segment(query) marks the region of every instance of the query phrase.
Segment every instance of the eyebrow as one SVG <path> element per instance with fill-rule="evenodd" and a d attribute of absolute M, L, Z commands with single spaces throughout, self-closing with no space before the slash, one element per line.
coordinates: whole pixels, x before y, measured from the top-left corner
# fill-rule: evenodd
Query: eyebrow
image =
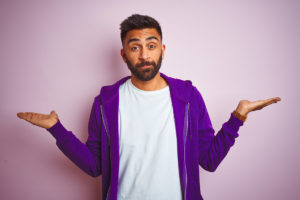
<path fill-rule="evenodd" d="M 126 43 L 129 44 L 131 42 L 137 41 L 141 41 L 137 38 L 132 38 Z M 148 40 L 154 39 L 158 41 L 159 41 L 157 37 L 153 36 L 151 36 L 145 39 Z"/>

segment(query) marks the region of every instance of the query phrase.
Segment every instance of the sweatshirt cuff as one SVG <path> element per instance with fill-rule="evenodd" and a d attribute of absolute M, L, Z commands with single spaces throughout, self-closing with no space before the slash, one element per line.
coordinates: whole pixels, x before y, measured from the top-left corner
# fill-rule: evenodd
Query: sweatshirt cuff
<path fill-rule="evenodd" d="M 59 119 L 57 122 L 57 123 L 48 129 L 46 129 L 47 131 L 51 133 L 54 138 L 56 138 L 57 141 L 61 140 L 63 137 L 64 136 L 65 136 L 68 131 L 65 128 L 61 123 Z"/>
<path fill-rule="evenodd" d="M 245 122 L 235 116 L 233 113 L 233 111 L 230 116 L 230 118 L 228 122 L 229 122 L 230 125 L 231 123 L 231 127 L 234 132 L 238 132 L 238 131 L 241 125 L 242 127 L 244 123 Z"/>

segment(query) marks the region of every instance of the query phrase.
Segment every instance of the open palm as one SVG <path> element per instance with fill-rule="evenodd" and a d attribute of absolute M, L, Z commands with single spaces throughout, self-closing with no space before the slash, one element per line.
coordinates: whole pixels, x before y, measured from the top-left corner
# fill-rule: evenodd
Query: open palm
<path fill-rule="evenodd" d="M 53 126 L 58 120 L 58 116 L 56 112 L 55 111 L 51 111 L 51 113 L 47 115 L 45 114 L 36 113 L 32 112 L 27 112 L 23 113 L 21 112 L 17 113 L 17 116 L 21 119 L 23 119 L 37 126 L 48 129 L 49 128 Z"/>
<path fill-rule="evenodd" d="M 247 100 L 241 100 L 238 105 L 236 109 L 237 112 L 244 116 L 247 116 L 248 113 L 253 111 L 260 110 L 265 107 L 271 104 L 276 103 L 278 102 L 276 101 L 280 101 L 282 100 L 278 97 L 273 97 L 275 98 L 270 98 L 265 100 L 261 100 L 253 101 L 252 102 Z"/>

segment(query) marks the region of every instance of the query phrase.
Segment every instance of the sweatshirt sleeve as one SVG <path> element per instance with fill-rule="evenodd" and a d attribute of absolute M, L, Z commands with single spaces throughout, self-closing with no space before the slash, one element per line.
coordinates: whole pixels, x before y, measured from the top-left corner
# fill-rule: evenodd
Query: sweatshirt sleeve
<path fill-rule="evenodd" d="M 200 166 L 206 170 L 211 172 L 215 171 L 221 162 L 225 157 L 230 149 L 234 144 L 236 138 L 239 136 L 238 131 L 240 127 L 244 122 L 235 116 L 231 113 L 228 121 L 223 124 L 221 129 L 217 132 L 216 136 L 207 110 L 203 99 L 200 93 L 196 90 L 197 98 L 199 105 L 199 111 L 198 130 L 198 138 L 199 162 Z"/>
<path fill-rule="evenodd" d="M 60 120 L 53 126 L 46 130 L 51 133 L 56 140 L 56 144 L 61 151 L 75 164 L 81 169 L 88 174 L 93 177 L 97 177 L 102 173 L 100 165 L 101 161 L 101 156 L 100 151 L 101 147 L 100 134 L 100 128 L 96 120 L 96 116 L 95 107 L 96 105 L 94 101 L 90 115 L 88 126 L 88 138 L 85 144 L 80 141 L 73 133 L 65 128 L 62 124 Z"/>

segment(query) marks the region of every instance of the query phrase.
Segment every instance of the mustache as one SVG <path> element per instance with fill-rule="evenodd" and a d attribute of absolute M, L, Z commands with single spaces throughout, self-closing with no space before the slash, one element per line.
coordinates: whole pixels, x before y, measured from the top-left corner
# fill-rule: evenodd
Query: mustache
<path fill-rule="evenodd" d="M 142 62 L 136 65 L 136 69 L 137 68 L 147 65 L 150 65 L 155 66 L 155 62 L 154 62 L 144 61 L 146 62 Z"/>

